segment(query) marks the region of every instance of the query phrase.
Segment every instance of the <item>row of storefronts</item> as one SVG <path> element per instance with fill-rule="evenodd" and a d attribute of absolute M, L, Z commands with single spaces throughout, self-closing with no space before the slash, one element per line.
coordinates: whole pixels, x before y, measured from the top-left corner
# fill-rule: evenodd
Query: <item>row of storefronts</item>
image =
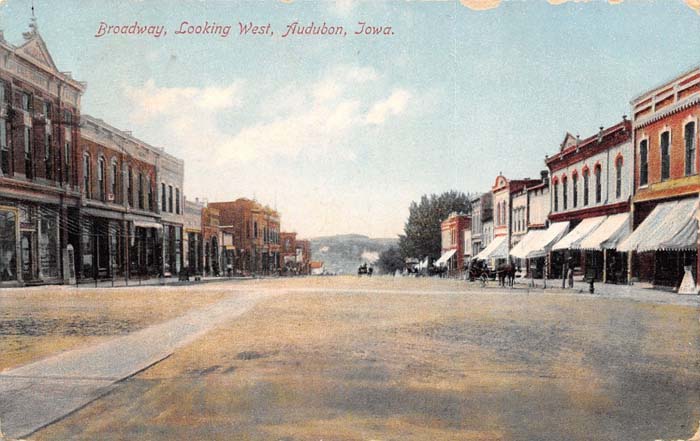
<path fill-rule="evenodd" d="M 563 278 L 571 273 L 578 278 L 609 283 L 641 283 L 674 288 L 694 286 L 700 264 L 698 257 L 698 205 L 700 201 L 700 159 L 697 152 L 700 109 L 700 66 L 642 94 L 632 100 L 632 120 L 624 116 L 621 121 L 584 139 L 567 133 L 557 152 L 545 158 L 546 169 L 538 180 L 511 180 L 499 174 L 490 192 L 472 201 L 471 224 L 462 231 L 465 268 L 475 261 L 486 262 L 493 270 L 504 263 L 513 265 L 524 275 L 535 278 Z M 449 265 L 452 250 L 443 239 L 443 255 L 439 261 Z M 452 220 L 446 219 L 442 227 L 447 227 Z"/>

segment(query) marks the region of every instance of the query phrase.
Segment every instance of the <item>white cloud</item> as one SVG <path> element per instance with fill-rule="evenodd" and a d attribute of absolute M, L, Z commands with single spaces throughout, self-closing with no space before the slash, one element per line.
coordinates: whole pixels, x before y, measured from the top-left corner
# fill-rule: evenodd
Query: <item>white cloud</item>
<path fill-rule="evenodd" d="M 397 115 L 401 113 L 406 109 L 411 96 L 410 92 L 404 89 L 396 89 L 389 97 L 374 104 L 368 113 L 366 119 L 369 124 L 379 125 L 384 123 L 387 117 Z"/>

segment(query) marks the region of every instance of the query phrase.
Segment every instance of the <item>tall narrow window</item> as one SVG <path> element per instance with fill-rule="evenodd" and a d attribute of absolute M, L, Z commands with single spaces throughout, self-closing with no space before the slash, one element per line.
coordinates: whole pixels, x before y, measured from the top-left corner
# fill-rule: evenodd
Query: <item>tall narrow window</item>
<path fill-rule="evenodd" d="M 594 169 L 595 179 L 595 201 L 596 203 L 600 203 L 602 198 L 602 194 L 601 171 L 601 167 L 600 165 L 596 165 Z"/>
<path fill-rule="evenodd" d="M 23 92 L 21 96 L 21 104 L 22 110 L 28 112 L 32 110 L 32 98 L 30 94 L 25 92 Z"/>
<path fill-rule="evenodd" d="M 562 186 L 563 206 L 563 210 L 567 210 L 568 202 L 568 193 L 567 178 L 565 175 L 562 179 Z"/>
<path fill-rule="evenodd" d="M 45 131 L 44 138 L 44 155 L 45 171 L 45 175 L 46 179 L 51 180 L 53 179 L 53 158 L 52 149 L 53 151 L 52 143 L 51 134 Z"/>
<path fill-rule="evenodd" d="M 147 209 L 151 211 L 155 211 L 154 203 L 155 201 L 153 195 L 153 186 L 150 177 L 147 180 L 148 196 L 147 194 L 148 205 Z"/>
<path fill-rule="evenodd" d="M 25 174 L 28 179 L 34 179 L 34 171 L 33 156 L 31 134 L 31 127 L 24 126 L 24 143 L 25 165 Z"/>
<path fill-rule="evenodd" d="M 583 206 L 587 206 L 589 202 L 589 176 L 590 174 L 588 169 L 587 169 L 583 171 Z"/>
<path fill-rule="evenodd" d="M 661 180 L 664 181 L 670 178 L 670 156 L 669 152 L 670 136 L 670 132 L 666 131 L 667 132 L 662 133 L 660 139 L 661 166 Z"/>
<path fill-rule="evenodd" d="M 553 200 L 554 198 L 553 204 L 554 206 L 553 211 L 556 212 L 559 210 L 559 183 L 558 181 L 554 181 L 553 190 Z"/>
<path fill-rule="evenodd" d="M 105 196 L 106 189 L 105 184 L 106 184 L 105 179 L 105 169 L 104 158 L 100 157 L 98 160 L 97 174 L 98 186 L 98 196 L 100 201 L 105 201 L 106 197 Z"/>
<path fill-rule="evenodd" d="M 639 185 L 644 186 L 648 184 L 648 140 L 645 139 L 641 141 L 639 145 L 640 159 L 640 164 Z"/>
<path fill-rule="evenodd" d="M 133 171 L 131 167 L 130 167 L 128 171 L 127 193 L 127 197 L 129 206 L 132 207 L 134 206 L 133 195 Z"/>
<path fill-rule="evenodd" d="M 143 174 L 139 172 L 138 181 L 138 205 L 139 209 L 144 209 L 144 181 Z"/>
<path fill-rule="evenodd" d="M 620 198 L 622 194 L 622 172 L 623 158 L 621 157 L 617 159 L 615 164 L 616 174 L 616 188 L 615 192 L 616 194 L 616 198 Z"/>
<path fill-rule="evenodd" d="M 42 107 L 44 117 L 48 122 L 51 118 L 51 103 L 47 101 L 44 101 Z"/>
<path fill-rule="evenodd" d="M 175 210 L 176 214 L 180 214 L 180 192 L 179 188 L 176 188 L 175 191 L 175 200 L 176 208 Z"/>
<path fill-rule="evenodd" d="M 167 201 L 166 184 L 162 182 L 161 187 L 161 211 L 166 212 L 167 210 Z"/>
<path fill-rule="evenodd" d="M 172 213 L 173 211 L 173 189 L 172 185 L 169 185 L 168 188 L 168 212 Z"/>
<path fill-rule="evenodd" d="M 685 125 L 684 136 L 685 134 L 685 146 L 686 150 L 685 159 L 685 172 L 686 176 L 691 175 L 695 173 L 696 152 L 695 127 L 695 122 L 690 122 Z"/>
<path fill-rule="evenodd" d="M 3 175 L 9 174 L 10 168 L 10 154 L 8 146 L 7 137 L 7 131 L 6 122 L 4 119 L 0 119 L 0 166 Z"/>
<path fill-rule="evenodd" d="M 84 193 L 87 199 L 91 198 L 91 187 L 90 183 L 91 181 L 90 176 L 91 172 L 90 167 L 90 158 L 88 154 L 85 154 L 83 158 L 83 179 Z"/>
<path fill-rule="evenodd" d="M 578 175 L 576 172 L 572 177 L 572 204 L 573 208 L 576 208 L 578 204 Z"/>
<path fill-rule="evenodd" d="M 5 87 L 5 83 L 4 81 L 0 81 L 0 104 L 5 104 L 6 100 Z"/>
<path fill-rule="evenodd" d="M 65 182 L 69 184 L 71 183 L 71 166 L 72 160 L 71 162 L 72 151 L 71 142 L 66 140 L 64 147 L 64 175 L 63 177 Z M 80 167 L 77 163 L 76 168 Z"/>
<path fill-rule="evenodd" d="M 117 193 L 118 171 L 118 165 L 116 160 L 112 160 L 111 183 L 110 193 L 111 193 L 113 201 L 115 201 L 116 203 L 117 197 Z"/>

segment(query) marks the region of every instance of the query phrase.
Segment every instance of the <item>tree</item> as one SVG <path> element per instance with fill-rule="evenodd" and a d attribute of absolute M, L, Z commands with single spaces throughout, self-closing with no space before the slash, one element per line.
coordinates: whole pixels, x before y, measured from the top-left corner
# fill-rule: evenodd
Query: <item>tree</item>
<path fill-rule="evenodd" d="M 377 261 L 377 264 L 382 273 L 387 274 L 394 274 L 398 270 L 403 270 L 405 266 L 405 262 L 398 247 L 392 246 L 381 253 Z"/>
<path fill-rule="evenodd" d="M 423 195 L 419 203 L 412 202 L 409 208 L 409 216 L 404 228 L 404 234 L 399 236 L 399 248 L 403 258 L 411 257 L 418 258 L 430 257 L 435 258 L 439 257 L 441 250 L 441 222 L 453 212 L 469 214 L 471 210 L 470 198 L 464 192 L 450 191 L 440 194 Z"/>

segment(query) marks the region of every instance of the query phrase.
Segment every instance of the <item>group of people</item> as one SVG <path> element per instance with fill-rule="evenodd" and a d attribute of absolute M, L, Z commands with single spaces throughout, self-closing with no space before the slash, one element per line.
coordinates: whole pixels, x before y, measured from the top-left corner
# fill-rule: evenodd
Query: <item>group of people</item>
<path fill-rule="evenodd" d="M 367 264 L 368 263 L 364 263 L 358 267 L 358 276 L 365 274 L 371 277 L 374 271 L 372 266 Z"/>

